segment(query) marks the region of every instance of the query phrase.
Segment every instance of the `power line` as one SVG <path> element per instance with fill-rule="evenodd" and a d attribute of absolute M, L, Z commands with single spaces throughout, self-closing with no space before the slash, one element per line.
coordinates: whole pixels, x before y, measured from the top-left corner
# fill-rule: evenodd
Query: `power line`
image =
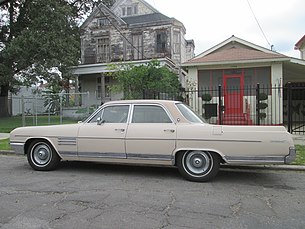
<path fill-rule="evenodd" d="M 252 13 L 255 20 L 266 41 L 271 48 L 272 51 L 273 46 L 268 40 L 258 20 L 250 3 L 249 0 L 246 0 Z"/>

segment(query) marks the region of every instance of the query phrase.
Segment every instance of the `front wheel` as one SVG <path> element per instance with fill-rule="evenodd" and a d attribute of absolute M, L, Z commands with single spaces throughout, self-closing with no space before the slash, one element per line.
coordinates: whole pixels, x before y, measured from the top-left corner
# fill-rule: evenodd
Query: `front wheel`
<path fill-rule="evenodd" d="M 177 159 L 177 166 L 179 171 L 184 178 L 188 180 L 193 181 L 201 182 L 208 181 L 215 177 L 217 174 L 219 170 L 220 164 L 220 160 L 219 156 L 215 153 L 213 153 L 206 151 L 199 151 L 195 150 L 197 151 L 188 151 L 178 154 Z"/>
<path fill-rule="evenodd" d="M 31 143 L 28 149 L 27 154 L 27 158 L 30 165 L 33 169 L 41 171 L 46 171 L 54 169 L 59 163 L 60 159 L 60 158 L 51 145 L 47 141 L 43 140 L 36 140 Z"/>

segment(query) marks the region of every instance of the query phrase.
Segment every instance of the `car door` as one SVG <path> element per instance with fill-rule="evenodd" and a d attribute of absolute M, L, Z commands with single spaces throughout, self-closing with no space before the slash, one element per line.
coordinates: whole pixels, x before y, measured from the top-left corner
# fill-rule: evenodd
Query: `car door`
<path fill-rule="evenodd" d="M 125 147 L 125 139 L 127 128 L 127 123 L 129 112 L 130 105 L 110 105 L 104 107 L 90 120 L 86 123 L 80 127 L 78 135 L 78 155 L 80 159 L 102 160 L 105 158 L 126 158 Z"/>
<path fill-rule="evenodd" d="M 170 164 L 172 163 L 172 154 L 175 149 L 176 143 L 176 126 L 169 114 L 161 105 L 137 105 L 133 105 L 132 114 L 126 137 L 126 153 L 128 159 L 147 160 L 151 160 L 163 162 Z"/>

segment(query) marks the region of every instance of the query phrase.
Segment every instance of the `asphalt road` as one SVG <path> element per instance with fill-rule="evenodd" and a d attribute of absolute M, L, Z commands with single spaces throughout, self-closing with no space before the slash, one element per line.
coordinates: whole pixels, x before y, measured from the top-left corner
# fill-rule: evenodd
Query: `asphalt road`
<path fill-rule="evenodd" d="M 68 162 L 63 162 L 58 170 L 50 172 L 41 172 L 33 171 L 28 165 L 25 157 L 0 155 L 0 227 L 4 229 L 23 228 L 21 229 L 70 228 L 159 228 L 265 228 L 305 228 L 305 172 L 299 171 L 257 170 L 222 169 L 213 182 L 205 183 L 193 183 L 182 179 L 175 168 L 120 166 L 88 163 Z"/>

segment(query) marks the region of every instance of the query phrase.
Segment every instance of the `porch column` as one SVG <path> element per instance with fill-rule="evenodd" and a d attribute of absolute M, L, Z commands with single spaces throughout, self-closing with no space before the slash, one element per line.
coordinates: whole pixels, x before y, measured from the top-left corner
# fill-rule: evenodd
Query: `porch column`
<path fill-rule="evenodd" d="M 198 69 L 195 67 L 191 67 L 193 68 L 189 68 L 188 73 L 186 85 L 186 90 L 189 91 L 189 105 L 196 111 L 200 114 L 202 114 L 202 101 L 200 97 L 199 99 L 198 92 Z"/>
<path fill-rule="evenodd" d="M 75 75 L 75 104 L 76 106 L 80 106 L 79 91 L 79 75 Z"/>
<path fill-rule="evenodd" d="M 283 124 L 283 64 L 281 63 L 273 63 L 271 66 L 271 75 L 272 93 L 271 99 L 272 107 L 270 112 L 272 112 L 272 124 Z"/>

